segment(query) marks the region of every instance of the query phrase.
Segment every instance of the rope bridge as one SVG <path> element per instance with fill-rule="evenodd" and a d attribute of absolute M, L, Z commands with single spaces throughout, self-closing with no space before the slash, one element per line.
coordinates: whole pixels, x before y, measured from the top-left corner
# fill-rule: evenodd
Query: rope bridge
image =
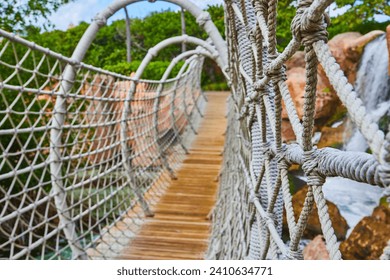
<path fill-rule="evenodd" d="M 222 70 L 231 88 L 223 162 L 220 173 L 218 198 L 212 214 L 213 225 L 206 258 L 213 259 L 303 259 L 300 242 L 311 211 L 316 204 L 329 255 L 333 259 L 342 259 L 321 188 L 327 177 L 338 176 L 387 188 L 390 181 L 390 135 L 385 136 L 373 121 L 329 51 L 326 28 L 330 22 L 324 10 L 334 1 L 298 1 L 296 15 L 292 23 L 293 38 L 281 54 L 276 50 L 276 29 L 277 1 L 225 0 L 226 43 L 221 37 L 207 13 L 188 1 L 169 0 L 190 12 L 210 38 L 206 41 L 184 35 L 165 40 L 150 50 L 132 78 L 84 64 L 83 59 L 97 32 L 115 12 L 137 0 L 117 0 L 96 16 L 70 58 L 41 47 L 6 31 L 0 30 L 0 257 L 7 259 L 56 259 L 117 258 L 126 249 L 142 227 L 147 217 L 154 217 L 153 208 L 176 177 L 198 127 L 206 98 L 200 88 L 200 78 L 204 57 L 213 58 Z M 317 149 L 312 143 L 316 95 L 317 69 L 320 63 L 340 99 L 347 108 L 352 120 L 367 140 L 372 154 L 342 151 L 330 148 Z M 305 51 L 306 81 L 303 120 L 299 119 L 287 86 L 284 63 L 303 45 Z M 142 73 L 153 57 L 167 45 L 184 42 L 198 45 L 196 49 L 183 53 L 172 61 L 160 81 L 142 80 Z M 288 169 L 291 164 L 299 164 L 304 171 L 309 185 L 303 209 L 297 220 L 294 215 L 288 179 Z M 297 139 L 296 143 L 283 144 L 281 133 L 282 100 Z M 282 237 L 283 210 L 287 213 L 288 237 L 287 243 Z M 172 68 L 182 59 L 187 59 L 175 78 L 169 78 Z M 390 244 L 380 258 L 390 259 Z"/>

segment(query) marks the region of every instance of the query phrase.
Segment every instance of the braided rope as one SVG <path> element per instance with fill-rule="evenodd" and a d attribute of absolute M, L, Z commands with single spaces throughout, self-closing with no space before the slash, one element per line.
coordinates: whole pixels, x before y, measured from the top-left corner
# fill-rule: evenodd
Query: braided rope
<path fill-rule="evenodd" d="M 385 142 L 383 133 L 365 112 L 364 107 L 332 56 L 326 43 L 329 19 L 325 11 L 332 1 L 324 0 L 299 0 L 296 13 L 291 25 L 293 38 L 284 51 L 279 54 L 276 49 L 277 11 L 277 1 L 225 0 L 227 32 L 234 35 L 227 37 L 231 86 L 232 87 L 231 110 L 235 110 L 236 118 L 230 114 L 224 153 L 225 160 L 223 169 L 215 219 L 218 223 L 214 224 L 207 257 L 217 259 L 229 258 L 234 255 L 241 259 L 303 259 L 302 250 L 300 243 L 312 209 L 316 205 L 327 248 L 332 259 L 341 259 L 341 255 L 322 190 L 322 186 L 327 176 L 340 176 L 354 180 L 384 187 L 389 186 L 389 158 L 390 136 Z M 366 138 L 374 154 L 341 151 L 330 148 L 317 149 L 312 143 L 317 89 L 317 67 L 322 65 L 332 85 L 352 116 L 353 120 Z M 285 82 L 286 78 L 283 64 L 303 45 L 305 51 L 306 77 L 302 122 L 299 118 L 287 86 Z M 291 163 L 300 164 L 307 178 L 308 188 L 302 211 L 296 219 L 292 203 L 292 196 L 289 189 L 288 168 Z M 282 144 L 281 121 L 282 99 L 298 143 Z M 232 229 L 241 221 L 247 223 L 246 234 L 224 235 L 219 226 L 229 224 Z M 282 222 L 283 208 L 286 214 L 289 239 L 286 243 L 280 227 Z M 238 182 L 241 187 L 237 189 L 227 187 Z M 214 244 L 218 244 L 218 255 L 213 254 Z M 246 250 L 235 251 L 237 247 L 247 246 Z M 386 248 L 382 258 L 388 258 L 388 248 Z M 232 202 L 246 204 L 235 208 Z M 226 164 L 240 168 L 226 168 Z"/>
<path fill-rule="evenodd" d="M 204 59 L 197 53 L 189 58 L 175 78 L 159 81 L 137 80 L 75 61 L 0 30 L 0 188 L 0 259 L 110 259 L 118 257 L 134 236 L 147 216 L 153 215 L 149 208 L 158 200 L 171 180 L 170 176 L 180 165 L 186 152 L 185 148 L 191 139 L 201 113 L 203 100 L 200 88 L 200 76 Z M 75 74 L 72 81 L 65 78 L 65 65 Z M 127 96 L 133 86 L 132 94 Z"/>
<path fill-rule="evenodd" d="M 222 49 L 224 42 L 215 42 L 219 53 L 197 53 L 188 59 L 176 77 L 159 81 L 137 80 L 91 66 L 53 52 L 0 29 L 0 137 L 0 205 L 0 258 L 17 259 L 55 259 L 116 258 L 136 233 L 147 216 L 153 215 L 149 207 L 155 203 L 164 191 L 182 161 L 192 134 L 196 134 L 197 123 L 202 114 L 203 96 L 200 89 L 200 75 L 205 54 L 219 61 L 231 87 L 226 138 L 218 199 L 213 215 L 213 226 L 207 258 L 218 259 L 303 259 L 301 241 L 311 211 L 316 205 L 327 248 L 332 259 L 342 259 L 322 189 L 326 177 L 337 176 L 390 188 L 390 133 L 386 137 L 370 117 L 326 45 L 329 20 L 324 12 L 332 0 L 302 0 L 298 2 L 296 15 L 291 25 L 293 38 L 281 54 L 277 50 L 277 0 L 225 0 L 225 11 L 228 63 Z M 345 152 L 329 148 L 317 149 L 312 144 L 317 82 L 317 66 L 321 64 L 332 85 L 357 126 L 368 142 L 373 154 Z M 299 118 L 286 83 L 285 63 L 302 45 L 305 49 L 306 81 L 302 122 Z M 289 186 L 288 169 L 291 164 L 301 164 L 309 185 L 302 212 L 295 216 Z M 282 102 L 285 107 L 298 144 L 282 144 Z M 199 24 L 210 30 L 211 20 L 207 11 L 196 15 Z M 286 242 L 282 232 L 283 210 L 286 214 L 289 238 Z M 99 27 L 106 23 L 106 16 L 98 16 L 94 21 Z M 380 259 L 390 259 L 390 242 Z M 155 48 L 148 54 L 154 56 Z"/>

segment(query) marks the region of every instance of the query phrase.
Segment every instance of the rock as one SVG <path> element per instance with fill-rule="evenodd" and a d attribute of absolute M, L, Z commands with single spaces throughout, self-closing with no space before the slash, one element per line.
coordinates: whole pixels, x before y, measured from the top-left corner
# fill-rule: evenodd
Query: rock
<path fill-rule="evenodd" d="M 335 231 L 336 236 L 338 240 L 344 240 L 346 236 L 347 231 L 349 227 L 345 219 L 341 215 L 337 207 L 334 203 L 327 201 L 328 209 L 331 221 Z M 303 238 L 309 239 L 313 239 L 318 235 L 322 234 L 322 231 L 318 215 L 318 210 L 315 204 L 309 218 L 308 223 L 303 235 Z M 308 188 L 309 187 L 305 186 L 295 194 L 293 196 L 292 200 L 296 221 L 299 217 L 300 212 L 301 213 Z M 284 229 L 287 230 L 287 223 L 288 222 L 284 221 Z"/>
<path fill-rule="evenodd" d="M 386 37 L 387 41 L 388 53 L 388 57 L 390 58 L 390 26 L 389 24 L 386 29 Z M 389 77 L 390 75 L 390 59 L 389 58 L 388 72 Z"/>
<path fill-rule="evenodd" d="M 303 51 L 297 51 L 286 63 L 287 71 L 292 69 L 295 68 L 305 68 L 305 61 L 304 57 L 305 55 Z"/>
<path fill-rule="evenodd" d="M 288 78 L 286 82 L 290 92 L 292 99 L 297 110 L 298 116 L 301 120 L 303 115 L 304 95 L 304 90 L 306 82 L 305 71 L 304 65 L 296 60 L 301 59 L 304 61 L 301 55 L 301 51 L 296 54 L 297 57 L 293 56 L 292 60 L 293 59 L 295 67 L 293 67 L 287 71 L 287 76 Z M 329 82 L 326 76 L 318 75 L 317 91 L 316 108 L 315 119 L 323 118 L 328 117 L 332 114 L 335 108 L 335 103 L 338 104 L 338 98 L 335 93 L 331 87 Z M 282 118 L 287 120 L 288 116 L 285 106 L 282 111 Z"/>
<path fill-rule="evenodd" d="M 350 32 L 344 33 L 337 35 L 331 39 L 328 43 L 332 54 L 346 75 L 350 83 L 354 84 L 356 77 L 357 66 L 363 52 L 365 46 L 384 32 L 376 30 L 363 35 L 357 32 Z"/>
<path fill-rule="evenodd" d="M 303 252 L 304 260 L 329 260 L 330 258 L 328 250 L 327 250 L 324 237 L 322 235 L 318 235 L 304 248 Z"/>
<path fill-rule="evenodd" d="M 328 42 L 329 47 L 333 55 L 346 75 L 350 83 L 354 84 L 356 78 L 357 66 L 363 52 L 365 46 L 384 32 L 382 31 L 373 31 L 363 35 L 357 32 L 349 32 L 337 35 Z M 286 62 L 287 70 L 287 80 L 286 82 L 288 87 L 299 118 L 302 119 L 303 114 L 304 94 L 304 90 L 306 82 L 305 73 L 305 67 L 304 52 L 299 51 Z M 315 110 L 315 121 L 320 130 L 326 119 L 331 117 L 340 102 L 321 66 L 319 66 L 318 70 L 317 96 Z M 291 126 L 287 126 L 288 118 L 285 106 L 283 105 L 282 115 L 283 123 L 283 137 L 284 141 L 288 142 L 295 139 Z"/>
<path fill-rule="evenodd" d="M 321 130 L 321 137 L 319 142 L 317 145 L 318 148 L 329 147 L 337 148 L 341 148 L 343 144 L 344 140 L 345 129 L 345 125 L 344 123 L 336 127 L 332 127 L 324 126 Z"/>
<path fill-rule="evenodd" d="M 286 83 L 288 87 L 299 118 L 302 119 L 303 115 L 304 97 L 304 89 L 306 84 L 304 55 L 303 52 L 297 52 L 287 63 L 287 79 Z M 339 102 L 338 98 L 325 75 L 318 75 L 316 107 L 315 119 L 317 120 L 327 118 L 332 115 Z M 294 140 L 296 138 L 288 119 L 288 113 L 283 102 L 282 119 L 282 130 L 283 140 L 287 142 Z"/>
<path fill-rule="evenodd" d="M 371 216 L 363 218 L 355 227 L 347 240 L 341 243 L 340 250 L 344 259 L 359 260 L 366 260 L 379 259 L 382 253 L 384 248 L 387 244 L 388 240 L 390 240 L 390 208 L 382 205 L 375 208 Z"/>
<path fill-rule="evenodd" d="M 292 126 L 289 120 L 287 119 L 282 119 L 282 137 L 283 141 L 288 142 L 292 141 L 296 139 L 296 136 L 292 128 Z"/>

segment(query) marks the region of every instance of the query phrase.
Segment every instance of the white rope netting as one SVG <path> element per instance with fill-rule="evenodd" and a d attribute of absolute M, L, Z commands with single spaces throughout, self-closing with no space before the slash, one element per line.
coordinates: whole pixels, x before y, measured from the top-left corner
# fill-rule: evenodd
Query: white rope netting
<path fill-rule="evenodd" d="M 277 1 L 251 0 L 225 0 L 226 35 L 228 46 L 230 83 L 232 92 L 230 103 L 229 116 L 223 166 L 218 201 L 214 211 L 212 236 L 207 257 L 213 259 L 303 259 L 300 243 L 312 209 L 316 205 L 327 249 L 331 259 L 341 259 L 341 255 L 322 190 L 326 177 L 337 176 L 384 187 L 389 187 L 389 144 L 384 138 L 384 134 L 366 111 L 364 105 L 356 94 L 330 52 L 327 43 L 327 26 L 330 20 L 324 10 L 334 1 L 320 0 L 302 0 L 297 3 L 296 15 L 291 24 L 293 38 L 281 54 L 276 49 L 276 29 Z M 373 154 L 346 152 L 330 148 L 317 149 L 312 143 L 317 89 L 317 73 L 319 64 L 321 64 L 333 87 L 350 114 L 352 120 L 365 137 Z M 306 80 L 302 121 L 298 118 L 297 109 L 292 101 L 286 82 L 285 66 L 282 65 L 302 46 L 305 52 Z M 300 164 L 307 178 L 308 190 L 301 213 L 297 219 L 294 214 L 288 176 L 288 169 L 291 164 Z M 296 138 L 296 143 L 282 144 L 282 102 L 283 101 Z M 287 239 L 282 234 L 283 211 L 285 211 L 288 226 Z"/>
<path fill-rule="evenodd" d="M 185 63 L 176 78 L 153 81 L 135 79 L 93 67 L 38 46 L 0 29 L 0 259 L 61 259 L 116 258 L 129 243 L 147 216 L 152 216 L 151 206 L 156 203 L 182 161 L 192 135 L 196 130 L 204 98 L 200 89 L 200 77 L 204 55 L 215 59 L 227 76 L 232 93 L 229 99 L 228 123 L 218 199 L 213 214 L 213 227 L 207 259 L 302 259 L 301 241 L 311 210 L 316 205 L 327 248 L 332 259 L 342 259 L 322 191 L 326 177 L 338 176 L 387 188 L 390 182 L 390 136 L 379 130 L 331 54 L 326 43 L 328 19 L 325 10 L 332 0 L 298 0 L 296 16 L 291 24 L 294 37 L 282 53 L 276 50 L 276 29 L 277 1 L 251 0 L 225 0 L 225 12 L 228 64 L 223 41 L 216 40 L 216 29 L 207 13 L 195 12 L 200 23 L 210 35 L 212 45 L 187 36 L 172 38 L 161 46 L 188 40 L 200 46 Z M 350 114 L 352 120 L 367 140 L 372 154 L 342 151 L 330 148 L 317 149 L 312 143 L 316 96 L 317 68 L 321 64 L 331 84 Z M 305 51 L 306 81 L 302 121 L 298 115 L 287 86 L 284 64 L 302 45 Z M 291 164 L 301 165 L 309 186 L 302 212 L 295 219 L 288 177 L 288 169 Z M 296 143 L 283 144 L 281 130 L 282 101 L 296 137 Z M 91 42 L 83 42 L 76 49 L 74 57 L 82 58 Z M 104 21 L 98 16 L 90 29 L 88 40 Z M 108 11 L 109 16 L 122 6 L 133 1 L 117 1 Z M 288 224 L 288 239 L 282 236 L 283 210 Z M 390 250 L 387 246 L 381 258 L 388 259 Z M 150 60 L 159 49 L 154 49 L 147 56 Z"/>
<path fill-rule="evenodd" d="M 140 226 L 146 215 L 153 215 L 150 208 L 158 199 L 183 159 L 188 144 L 196 128 L 203 99 L 200 89 L 200 75 L 204 58 L 195 54 L 184 64 L 176 78 L 157 81 L 137 80 L 80 63 L 43 48 L 4 31 L 0 30 L 0 206 L 0 259 L 52 259 L 115 258 L 128 243 Z M 74 71 L 74 80 L 68 81 L 64 76 L 66 66 Z M 135 90 L 131 90 L 131 83 L 136 83 Z"/>

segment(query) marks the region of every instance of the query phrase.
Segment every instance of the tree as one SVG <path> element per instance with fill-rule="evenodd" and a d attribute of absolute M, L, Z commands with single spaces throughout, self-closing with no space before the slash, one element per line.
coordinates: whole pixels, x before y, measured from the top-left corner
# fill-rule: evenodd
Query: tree
<path fill-rule="evenodd" d="M 56 10 L 62 5 L 70 2 L 74 0 L 9 0 L 5 1 L 0 1 L 0 28 L 4 29 L 11 32 L 20 31 L 24 30 L 26 26 L 27 26 L 36 22 L 40 19 L 44 18 L 46 19 L 52 12 Z M 46 27 L 51 25 L 49 23 Z"/>
<path fill-rule="evenodd" d="M 390 16 L 390 0 L 336 0 L 335 3 L 337 8 L 341 8 L 346 9 L 345 13 L 337 16 L 337 22 L 346 25 L 351 28 L 355 25 L 363 24 L 364 22 L 375 21 L 375 15 L 385 15 Z"/>
<path fill-rule="evenodd" d="M 329 37 L 330 38 L 340 33 L 351 31 L 357 31 L 363 33 L 376 29 L 384 30 L 390 22 L 390 19 L 384 22 L 377 22 L 375 18 L 378 15 L 385 15 L 390 16 L 390 0 L 336 0 L 335 3 L 336 4 L 335 8 L 339 9 L 344 12 L 331 18 L 331 25 L 328 27 Z M 296 0 L 278 0 L 278 8 L 277 25 L 278 23 L 277 33 L 278 45 L 281 51 L 291 39 L 292 35 L 290 29 L 291 22 L 295 15 L 297 2 Z"/>
<path fill-rule="evenodd" d="M 331 19 L 331 25 L 329 28 L 329 32 L 331 36 L 344 32 L 351 31 L 357 31 L 361 33 L 365 33 L 371 30 L 378 29 L 384 30 L 390 22 L 390 0 L 336 0 L 335 3 L 337 8 L 345 9 L 345 12 Z M 388 20 L 383 22 L 376 22 L 375 16 L 382 15 L 388 16 Z"/>

